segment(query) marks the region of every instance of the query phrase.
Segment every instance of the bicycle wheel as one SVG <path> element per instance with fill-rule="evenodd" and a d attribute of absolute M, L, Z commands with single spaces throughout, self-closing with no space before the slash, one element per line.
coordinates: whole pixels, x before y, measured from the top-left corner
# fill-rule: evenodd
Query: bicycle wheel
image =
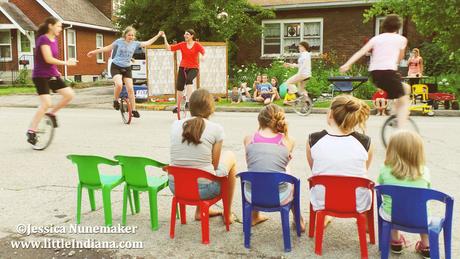
<path fill-rule="evenodd" d="M 313 102 L 310 98 L 305 96 L 301 96 L 294 101 L 294 103 L 293 107 L 295 112 L 299 115 L 303 116 L 307 116 L 312 112 Z"/>
<path fill-rule="evenodd" d="M 419 131 L 417 126 L 415 122 L 409 117 L 404 127 L 400 128 L 399 129 L 396 115 L 391 115 L 384 123 L 382 128 L 381 135 L 382 141 L 385 147 L 386 148 L 392 135 L 396 132 L 400 130 L 405 130 L 414 131 L 418 133 Z"/>
<path fill-rule="evenodd" d="M 43 150 L 47 148 L 50 144 L 53 138 L 54 134 L 54 126 L 51 118 L 47 115 L 45 115 L 39 123 L 36 133 L 37 142 L 36 143 L 33 147 L 34 150 Z"/>
<path fill-rule="evenodd" d="M 120 110 L 123 122 L 126 124 L 130 124 L 132 117 L 132 109 L 129 100 L 126 98 L 121 98 L 120 103 Z"/>

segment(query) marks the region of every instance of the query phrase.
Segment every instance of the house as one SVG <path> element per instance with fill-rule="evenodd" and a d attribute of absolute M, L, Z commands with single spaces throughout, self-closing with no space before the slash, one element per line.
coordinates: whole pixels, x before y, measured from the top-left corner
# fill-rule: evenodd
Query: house
<path fill-rule="evenodd" d="M 0 0 L 0 77 L 6 81 L 13 80 L 21 68 L 33 69 L 33 56 L 35 45 L 35 31 L 45 18 L 51 16 L 55 17 L 63 23 L 63 31 L 58 39 L 60 52 L 60 59 L 68 59 L 73 58 L 79 61 L 78 65 L 73 67 L 60 66 L 59 69 L 63 76 L 70 80 L 81 81 L 87 81 L 99 79 L 102 73 L 107 70 L 107 64 L 108 58 L 106 54 L 100 54 L 96 57 L 89 58 L 85 55 L 91 50 L 102 47 L 110 43 L 116 39 L 116 31 L 112 22 L 114 7 L 121 1 L 113 0 Z"/>
<path fill-rule="evenodd" d="M 384 17 L 379 17 L 368 23 L 363 23 L 363 13 L 377 0 L 254 0 L 249 0 L 250 4 L 258 5 L 264 8 L 272 9 L 277 17 L 261 21 L 265 31 L 258 40 L 249 46 L 240 44 L 236 63 L 241 64 L 256 62 L 264 66 L 276 58 L 292 58 L 296 56 L 298 43 L 304 40 L 309 43 L 313 56 L 320 56 L 318 54 L 334 52 L 342 60 L 349 57 L 363 45 L 367 40 L 381 32 L 380 27 Z M 409 46 L 416 46 L 421 39 L 416 33 L 414 23 L 404 19 L 403 27 L 400 33 L 409 38 Z"/>

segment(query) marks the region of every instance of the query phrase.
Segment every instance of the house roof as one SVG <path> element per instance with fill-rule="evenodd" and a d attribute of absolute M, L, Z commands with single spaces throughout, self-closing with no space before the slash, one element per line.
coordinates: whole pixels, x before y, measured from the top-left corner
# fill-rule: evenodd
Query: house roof
<path fill-rule="evenodd" d="M 51 14 L 55 14 L 64 21 L 62 22 L 80 26 L 85 27 L 92 27 L 102 29 L 113 30 L 114 27 L 110 19 L 106 16 L 96 7 L 88 0 L 37 0 L 41 5 L 45 7 Z"/>
<path fill-rule="evenodd" d="M 8 2 L 0 2 L 0 8 L 4 11 L 7 18 L 11 20 L 11 22 L 15 24 L 25 31 L 34 31 L 38 28 L 37 27 L 18 7 L 12 3 Z"/>
<path fill-rule="evenodd" d="M 250 4 L 259 5 L 263 7 L 269 8 L 280 9 L 297 9 L 318 8 L 325 8 L 355 6 L 365 6 L 370 5 L 378 0 L 249 0 Z"/>

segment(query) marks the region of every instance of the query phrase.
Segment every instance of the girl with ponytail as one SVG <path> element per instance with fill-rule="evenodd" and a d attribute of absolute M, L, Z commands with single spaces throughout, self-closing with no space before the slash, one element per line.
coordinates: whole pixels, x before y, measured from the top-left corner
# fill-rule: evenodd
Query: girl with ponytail
<path fill-rule="evenodd" d="M 246 137 L 244 141 L 248 171 L 255 172 L 276 172 L 289 173 L 289 164 L 294 146 L 294 141 L 288 137 L 288 128 L 285 116 L 284 110 L 275 104 L 269 104 L 262 109 L 258 115 L 259 129 L 253 134 Z M 293 200 L 294 187 L 292 184 L 284 183 L 279 184 L 280 202 L 281 206 Z M 252 224 L 255 225 L 267 220 L 267 217 L 260 215 L 258 211 L 253 211 L 252 218 Z M 244 194 L 247 200 L 251 201 L 251 188 L 250 183 L 245 183 Z M 300 219 L 302 232 L 306 231 L 303 219 Z"/>
<path fill-rule="evenodd" d="M 327 118 L 328 128 L 324 130 L 310 134 L 307 143 L 307 159 L 313 175 L 331 175 L 361 177 L 367 178 L 367 172 L 372 159 L 373 149 L 370 138 L 362 133 L 358 133 L 357 130 L 364 132 L 366 122 L 369 117 L 370 109 L 368 105 L 361 100 L 350 95 L 339 95 L 333 99 Z M 359 213 L 368 210 L 371 204 L 371 197 L 368 189 L 357 188 L 356 208 Z M 324 196 L 325 194 L 323 186 L 316 186 L 310 190 L 311 192 L 311 201 L 314 211 L 324 209 Z M 326 219 L 326 225 L 331 219 Z"/>
<path fill-rule="evenodd" d="M 222 154 L 222 149 L 224 134 L 222 126 L 209 120 L 214 111 L 214 102 L 213 97 L 206 89 L 197 89 L 191 96 L 189 102 L 189 106 L 192 117 L 174 122 L 171 129 L 171 147 L 170 151 L 171 165 L 184 167 L 197 168 L 218 176 L 228 176 L 229 203 L 231 204 L 233 196 L 236 179 L 236 158 L 232 152 L 226 152 Z M 198 182 L 200 197 L 204 200 L 211 199 L 220 194 L 221 187 L 219 183 L 199 178 Z M 170 189 L 174 194 L 174 178 L 170 177 L 169 182 Z M 209 210 L 209 216 L 215 216 L 222 215 L 222 212 Z M 200 211 L 198 206 L 195 215 L 196 220 L 200 220 Z"/>

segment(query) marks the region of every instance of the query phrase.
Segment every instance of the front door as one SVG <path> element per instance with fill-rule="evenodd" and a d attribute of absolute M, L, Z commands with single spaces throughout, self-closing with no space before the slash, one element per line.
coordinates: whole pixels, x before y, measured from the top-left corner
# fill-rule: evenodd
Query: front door
<path fill-rule="evenodd" d="M 18 58 L 19 62 L 24 61 L 28 61 L 28 65 L 26 65 L 26 68 L 30 70 L 33 69 L 33 64 L 34 60 L 33 55 L 33 49 L 35 44 L 34 41 L 34 33 L 33 31 L 29 32 L 28 30 L 27 34 L 28 32 L 29 37 L 28 37 L 24 34 L 19 31 L 18 31 L 17 35 L 18 39 Z M 19 65 L 19 69 L 21 69 L 25 67 L 23 65 Z M 32 39 L 32 43 L 28 38 Z"/>

